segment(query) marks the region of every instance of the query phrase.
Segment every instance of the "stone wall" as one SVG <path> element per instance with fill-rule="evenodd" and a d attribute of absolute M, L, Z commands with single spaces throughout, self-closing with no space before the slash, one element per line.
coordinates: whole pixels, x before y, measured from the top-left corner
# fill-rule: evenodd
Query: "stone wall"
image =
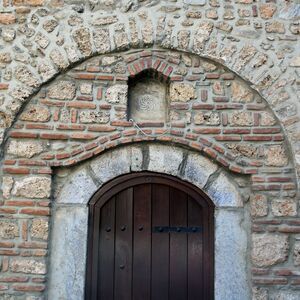
<path fill-rule="evenodd" d="M 2 148 L 2 182 L 0 238 L 1 269 L 0 280 L 0 294 L 22 299 L 34 299 L 43 294 L 47 284 L 48 224 L 51 213 L 52 168 L 74 165 L 122 144 L 146 141 L 154 141 L 177 144 L 200 152 L 231 172 L 250 176 L 252 193 L 250 200 L 253 233 L 252 272 L 255 299 L 267 299 L 269 294 L 272 299 L 293 299 L 300 282 L 297 270 L 299 263 L 299 204 L 296 171 L 300 171 L 299 152 L 300 146 L 297 91 L 299 83 L 299 6 L 296 2 L 239 0 L 213 1 L 198 0 L 170 1 L 83 1 L 3 0 L 0 15 L 0 105 L 0 120 Z M 165 120 L 150 122 L 128 121 L 128 77 L 133 78 L 144 70 L 151 70 L 158 81 L 166 86 L 167 96 Z"/>

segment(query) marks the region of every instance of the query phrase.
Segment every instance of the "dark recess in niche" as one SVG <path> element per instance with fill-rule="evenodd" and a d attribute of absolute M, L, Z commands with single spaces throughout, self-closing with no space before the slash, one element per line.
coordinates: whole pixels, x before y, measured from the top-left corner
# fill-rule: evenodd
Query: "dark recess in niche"
<path fill-rule="evenodd" d="M 128 120 L 132 119 L 136 122 L 166 122 L 168 113 L 168 104 L 169 78 L 160 73 L 153 69 L 150 69 L 143 71 L 135 76 L 129 78 L 128 83 L 128 110 L 127 112 Z"/>

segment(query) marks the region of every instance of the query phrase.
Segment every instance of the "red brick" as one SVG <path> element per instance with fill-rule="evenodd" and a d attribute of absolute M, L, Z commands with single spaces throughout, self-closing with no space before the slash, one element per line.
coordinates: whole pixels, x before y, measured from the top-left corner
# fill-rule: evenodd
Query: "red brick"
<path fill-rule="evenodd" d="M 245 129 L 237 128 L 235 129 L 223 129 L 223 134 L 249 134 L 251 130 L 249 129 Z"/>
<path fill-rule="evenodd" d="M 41 103 L 46 105 L 48 106 L 61 107 L 65 106 L 65 102 L 61 101 L 50 100 L 46 100 L 42 99 L 44 100 L 40 100 Z"/>
<path fill-rule="evenodd" d="M 286 278 L 253 278 L 253 282 L 254 284 L 267 285 L 284 285 L 288 282 Z"/>
<path fill-rule="evenodd" d="M 135 129 L 131 129 L 123 131 L 123 135 L 125 136 L 129 136 L 136 135 L 137 134 L 137 130 Z"/>
<path fill-rule="evenodd" d="M 86 126 L 77 124 L 73 124 L 69 125 L 65 124 L 59 124 L 58 126 L 57 124 L 57 129 L 64 130 L 78 130 L 82 131 L 85 130 Z"/>
<path fill-rule="evenodd" d="M 113 126 L 128 127 L 129 127 L 133 126 L 133 122 L 127 121 L 122 121 L 114 120 L 116 121 L 111 121 L 110 125 L 111 124 Z"/>
<path fill-rule="evenodd" d="M 109 104 L 101 104 L 99 105 L 100 109 L 107 109 L 107 110 L 111 109 L 112 106 Z"/>
<path fill-rule="evenodd" d="M 78 96 L 77 95 L 76 100 L 85 101 L 93 101 L 93 97 L 89 96 Z"/>
<path fill-rule="evenodd" d="M 23 276 L 2 276 L 4 277 L 0 277 L 0 282 L 27 282 L 29 279 L 29 277 Z"/>
<path fill-rule="evenodd" d="M 229 98 L 227 97 L 223 97 L 219 96 L 217 97 L 213 97 L 213 101 L 216 102 L 229 102 Z"/>
<path fill-rule="evenodd" d="M 50 214 L 50 209 L 47 208 L 43 209 L 26 208 L 25 208 L 20 210 L 20 214 L 36 215 L 45 216 L 49 216 Z"/>
<path fill-rule="evenodd" d="M 172 103 L 171 105 L 170 103 L 170 108 L 172 109 L 183 110 L 187 110 L 189 107 L 189 105 L 185 103 Z"/>
<path fill-rule="evenodd" d="M 90 80 L 94 80 L 96 79 L 96 75 L 95 74 L 83 73 L 78 73 L 74 75 L 74 78 L 79 79 Z"/>
<path fill-rule="evenodd" d="M 47 249 L 47 243 L 45 242 L 23 242 L 19 244 L 18 247 L 21 248 L 31 249 L 32 248 L 43 249 Z"/>
<path fill-rule="evenodd" d="M 98 146 L 98 143 L 96 142 L 91 143 L 87 144 L 84 148 L 86 151 L 90 150 Z"/>
<path fill-rule="evenodd" d="M 77 119 L 77 110 L 73 108 L 71 110 L 71 123 L 76 123 Z"/>
<path fill-rule="evenodd" d="M 253 128 L 252 131 L 253 134 L 271 134 L 278 133 L 282 130 L 279 128 Z"/>
<path fill-rule="evenodd" d="M 245 141 L 271 141 L 272 139 L 272 137 L 270 136 L 244 136 L 243 139 Z"/>
<path fill-rule="evenodd" d="M 99 75 L 95 78 L 98 80 L 111 81 L 115 80 L 114 79 L 114 76 L 108 75 Z"/>
<path fill-rule="evenodd" d="M 121 134 L 119 133 L 115 133 L 117 134 L 114 134 L 109 137 L 111 139 L 109 140 L 114 140 L 120 138 L 121 136 Z"/>
<path fill-rule="evenodd" d="M 5 205 L 10 206 L 34 206 L 35 204 L 35 202 L 31 200 L 7 200 L 6 202 L 5 200 Z"/>
<path fill-rule="evenodd" d="M 217 104 L 215 108 L 218 110 L 231 109 L 242 109 L 243 107 L 243 105 L 241 104 Z"/>
<path fill-rule="evenodd" d="M 40 136 L 40 138 L 44 139 L 57 140 L 66 140 L 70 137 L 66 134 L 46 133 L 41 133 Z"/>
<path fill-rule="evenodd" d="M 4 165 L 14 165 L 16 162 L 16 160 L 4 160 Z"/>
<path fill-rule="evenodd" d="M 28 174 L 30 173 L 30 169 L 28 168 L 12 168 L 6 167 L 2 170 L 4 170 L 4 172 L 12 174 Z"/>
<path fill-rule="evenodd" d="M 101 87 L 100 86 L 97 90 L 97 97 L 96 95 L 97 100 L 101 100 L 102 98 L 103 92 L 103 88 Z"/>
<path fill-rule="evenodd" d="M 221 133 L 221 129 L 219 128 L 196 128 L 192 131 L 195 133 L 200 134 L 219 134 Z"/>
<path fill-rule="evenodd" d="M 0 83 L 0 90 L 7 90 L 9 88 L 9 84 L 5 83 Z"/>
<path fill-rule="evenodd" d="M 68 153 L 60 153 L 56 155 L 56 159 L 60 160 L 63 159 L 68 158 L 72 155 Z"/>
<path fill-rule="evenodd" d="M 207 73 L 206 75 L 205 73 L 205 78 L 208 79 L 217 79 L 221 76 L 219 74 L 213 73 Z"/>
<path fill-rule="evenodd" d="M 12 242 L 8 242 L 0 241 L 0 248 L 13 248 L 15 244 Z M 0 277 L 0 281 L 1 283 L 1 279 Z"/>
<path fill-rule="evenodd" d="M 68 103 L 67 102 L 67 107 L 77 108 L 86 109 L 94 109 L 96 108 L 96 104 L 87 102 L 76 101 L 72 101 Z"/>
<path fill-rule="evenodd" d="M 45 285 L 14 285 L 13 288 L 15 291 L 32 292 L 41 292 L 45 290 Z"/>
<path fill-rule="evenodd" d="M 42 161 L 34 160 L 20 160 L 18 162 L 20 167 L 21 166 L 46 166 L 46 162 Z"/>
<path fill-rule="evenodd" d="M 136 124 L 140 127 L 162 127 L 164 126 L 164 122 L 154 122 L 156 121 L 150 122 L 151 121 L 147 122 L 139 122 Z M 130 121 L 131 125 L 133 124 Z"/>
<path fill-rule="evenodd" d="M 17 210 L 14 208 L 8 208 L 0 207 L 0 213 L 15 214 Z"/>
<path fill-rule="evenodd" d="M 37 129 L 52 130 L 53 128 L 53 126 L 52 125 L 42 124 L 26 124 L 26 129 Z"/>
<path fill-rule="evenodd" d="M 20 254 L 20 252 L 16 250 L 0 249 L 0 255 L 11 256 L 16 256 Z"/>
<path fill-rule="evenodd" d="M 86 140 L 95 139 L 97 136 L 93 134 L 87 133 L 74 133 L 69 136 L 73 139 L 81 139 Z"/>
<path fill-rule="evenodd" d="M 14 138 L 37 138 L 38 136 L 38 134 L 36 133 L 22 132 L 16 131 L 14 131 L 10 133 L 10 136 Z"/>
<path fill-rule="evenodd" d="M 214 136 L 215 140 L 220 141 L 241 141 L 241 137 L 239 136 L 215 136 L 215 138 Z"/>
<path fill-rule="evenodd" d="M 214 109 L 214 105 L 210 104 L 203 104 L 199 103 L 195 103 L 192 105 L 192 109 L 197 109 L 206 110 L 210 110 Z"/>

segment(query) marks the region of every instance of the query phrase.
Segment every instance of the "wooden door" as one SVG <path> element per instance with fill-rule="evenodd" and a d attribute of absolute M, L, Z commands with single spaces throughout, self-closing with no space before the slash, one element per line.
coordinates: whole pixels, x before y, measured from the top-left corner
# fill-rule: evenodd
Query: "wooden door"
<path fill-rule="evenodd" d="M 90 215 L 86 292 L 86 299 L 121 300 L 178 300 L 206 300 L 213 299 L 213 206 L 208 198 L 200 191 L 191 185 L 169 176 L 145 172 L 119 177 L 108 184 L 93 197 L 90 204 Z"/>

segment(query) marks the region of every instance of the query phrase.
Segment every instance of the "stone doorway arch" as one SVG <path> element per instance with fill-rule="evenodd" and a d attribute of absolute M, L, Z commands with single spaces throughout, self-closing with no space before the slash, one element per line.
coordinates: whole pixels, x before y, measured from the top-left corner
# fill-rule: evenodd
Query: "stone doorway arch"
<path fill-rule="evenodd" d="M 238 187 L 236 180 L 208 159 L 195 152 L 170 145 L 156 144 L 135 144 L 113 149 L 69 172 L 64 169 L 58 171 L 56 175 L 54 212 L 52 220 L 53 228 L 51 242 L 50 277 L 48 295 L 50 299 L 84 299 L 85 279 L 88 215 L 88 203 L 91 197 L 100 187 L 113 178 L 130 172 L 149 171 L 169 174 L 188 182 L 203 190 L 212 200 L 216 206 L 215 219 L 216 226 L 215 231 L 215 299 L 250 299 L 248 259 L 247 256 L 249 223 L 247 212 L 244 208 L 247 188 Z M 71 253 L 67 257 L 65 253 Z"/>

